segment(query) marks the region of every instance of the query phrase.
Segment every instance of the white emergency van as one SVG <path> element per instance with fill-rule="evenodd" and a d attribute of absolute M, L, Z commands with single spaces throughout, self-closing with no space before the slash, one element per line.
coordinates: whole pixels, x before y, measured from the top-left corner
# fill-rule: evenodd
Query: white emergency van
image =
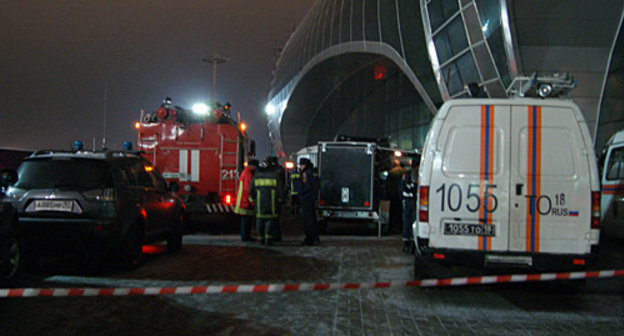
<path fill-rule="evenodd" d="M 484 267 L 492 267 L 572 268 L 586 265 L 590 261 L 599 242 L 600 220 L 600 190 L 598 170 L 588 128 L 580 110 L 572 101 L 563 99 L 514 98 L 509 99 L 452 99 L 442 106 L 433 121 L 425 142 L 419 169 L 418 217 L 413 226 L 417 249 L 417 269 L 424 261 L 442 261 L 453 264 L 469 264 Z"/>
<path fill-rule="evenodd" d="M 624 239 L 624 131 L 620 131 L 613 135 L 606 144 L 600 159 L 601 179 L 601 209 L 602 229 L 605 236 L 621 239 Z"/>

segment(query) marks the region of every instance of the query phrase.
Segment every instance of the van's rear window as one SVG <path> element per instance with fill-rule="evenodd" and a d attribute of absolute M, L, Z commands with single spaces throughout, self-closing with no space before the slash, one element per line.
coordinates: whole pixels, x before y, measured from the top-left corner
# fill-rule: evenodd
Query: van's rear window
<path fill-rule="evenodd" d="M 15 187 L 26 189 L 63 188 L 92 189 L 112 187 L 113 183 L 105 163 L 101 160 L 83 159 L 52 159 L 32 160 L 24 161 L 18 170 L 19 178 Z"/>

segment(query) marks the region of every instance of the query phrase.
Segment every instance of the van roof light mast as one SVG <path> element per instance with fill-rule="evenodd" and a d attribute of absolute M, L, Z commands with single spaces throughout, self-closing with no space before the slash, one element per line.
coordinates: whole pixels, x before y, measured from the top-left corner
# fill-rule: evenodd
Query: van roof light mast
<path fill-rule="evenodd" d="M 508 96 L 513 97 L 542 97 L 540 98 L 554 97 L 569 98 L 569 94 L 572 89 L 576 88 L 577 82 L 574 77 L 571 76 L 567 73 L 556 73 L 551 76 L 546 76 L 538 77 L 537 73 L 533 73 L 530 77 L 520 76 L 514 78 L 514 79 L 507 89 Z"/>

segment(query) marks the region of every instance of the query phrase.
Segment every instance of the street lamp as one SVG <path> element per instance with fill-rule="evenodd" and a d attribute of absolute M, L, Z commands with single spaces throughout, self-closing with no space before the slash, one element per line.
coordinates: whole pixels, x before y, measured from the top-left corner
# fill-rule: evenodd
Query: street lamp
<path fill-rule="evenodd" d="M 211 63 L 213 68 L 212 71 L 212 84 L 211 99 L 216 102 L 215 96 L 216 80 L 216 76 L 217 64 L 219 64 L 224 63 L 228 61 L 228 59 L 224 57 L 217 54 L 213 54 L 212 56 L 204 58 L 202 58 L 202 61 L 210 64 Z"/>

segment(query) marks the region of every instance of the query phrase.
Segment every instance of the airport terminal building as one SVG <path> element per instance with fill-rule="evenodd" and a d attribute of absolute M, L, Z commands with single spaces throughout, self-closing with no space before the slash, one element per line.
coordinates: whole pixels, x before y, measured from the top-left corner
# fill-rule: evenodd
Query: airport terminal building
<path fill-rule="evenodd" d="M 508 85 L 518 76 L 545 75 L 567 72 L 577 80 L 577 88 L 571 92 L 572 99 L 582 109 L 599 150 L 614 132 L 624 127 L 624 38 L 622 31 L 624 0 L 604 1 L 576 0 L 317 0 L 286 43 L 275 66 L 267 107 L 269 136 L 277 155 L 281 157 L 318 141 L 331 140 L 337 134 L 390 139 L 391 143 L 406 151 L 421 147 L 433 116 L 445 100 L 469 96 L 464 84 L 477 83 L 485 97 L 506 98 Z"/>

